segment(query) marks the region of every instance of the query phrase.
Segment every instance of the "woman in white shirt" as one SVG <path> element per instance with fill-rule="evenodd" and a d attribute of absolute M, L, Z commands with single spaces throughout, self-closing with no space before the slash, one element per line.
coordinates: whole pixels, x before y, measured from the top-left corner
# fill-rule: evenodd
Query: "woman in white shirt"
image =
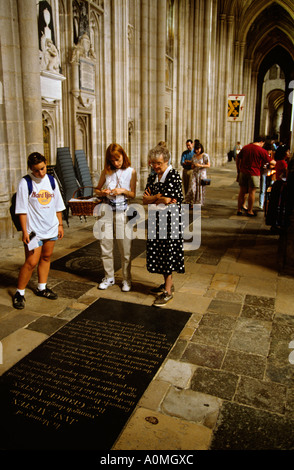
<path fill-rule="evenodd" d="M 25 262 L 19 273 L 17 290 L 13 298 L 13 306 L 18 309 L 24 308 L 25 304 L 25 289 L 36 266 L 38 266 L 38 287 L 35 293 L 39 296 L 53 300 L 57 298 L 57 294 L 47 287 L 47 281 L 50 269 L 50 262 L 56 240 L 63 238 L 62 212 L 65 208 L 58 185 L 54 178 L 50 181 L 47 171 L 46 158 L 37 151 L 29 155 L 28 160 L 29 174 L 32 191 L 29 194 L 29 186 L 25 178 L 22 178 L 18 186 L 16 201 L 15 213 L 19 215 L 22 232 L 22 240 L 24 244 L 25 252 Z M 32 248 L 31 243 L 35 243 Z"/>
<path fill-rule="evenodd" d="M 126 236 L 125 227 L 128 221 L 126 213 L 128 206 L 128 200 L 136 197 L 136 172 L 132 167 L 129 159 L 125 151 L 119 144 L 114 143 L 109 145 L 106 151 L 105 166 L 101 174 L 98 185 L 96 189 L 96 193 L 99 197 L 103 197 L 105 202 L 104 206 L 105 214 L 103 221 L 105 228 L 104 236 L 100 236 L 100 244 L 105 277 L 99 285 L 99 289 L 105 289 L 115 284 L 114 271 L 113 246 L 113 240 L 115 235 L 121 256 L 122 272 L 123 279 L 122 286 L 122 291 L 126 292 L 131 289 L 131 248 L 132 240 Z"/>

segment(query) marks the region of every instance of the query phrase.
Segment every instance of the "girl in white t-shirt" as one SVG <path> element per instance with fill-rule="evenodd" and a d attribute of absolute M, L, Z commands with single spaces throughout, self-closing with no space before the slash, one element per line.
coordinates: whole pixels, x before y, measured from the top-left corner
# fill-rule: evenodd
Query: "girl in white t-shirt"
<path fill-rule="evenodd" d="M 24 308 L 25 304 L 25 289 L 36 266 L 38 266 L 38 287 L 36 291 L 36 295 L 50 299 L 56 299 L 58 295 L 46 286 L 50 268 L 50 261 L 54 246 L 56 240 L 63 238 L 62 212 L 65 208 L 57 182 L 54 179 L 54 190 L 47 174 L 46 158 L 38 152 L 33 152 L 28 158 L 29 175 L 31 179 L 32 187 L 31 193 L 29 195 L 28 183 L 23 177 L 18 186 L 15 213 L 19 215 L 19 218 L 22 229 L 22 240 L 24 244 L 25 252 L 25 262 L 20 270 L 18 280 L 17 290 L 13 298 L 13 306 L 18 309 Z"/>
<path fill-rule="evenodd" d="M 104 169 L 101 174 L 96 193 L 99 197 L 103 197 L 105 201 L 101 208 L 105 213 L 103 218 L 104 230 L 104 235 L 100 236 L 100 244 L 105 277 L 99 285 L 99 289 L 106 289 L 115 283 L 114 274 L 113 243 L 114 235 L 116 238 L 121 256 L 122 272 L 123 279 L 122 286 L 122 290 L 126 292 L 131 289 L 131 246 L 132 240 L 126 236 L 125 229 L 127 221 L 126 211 L 128 207 L 128 200 L 136 197 L 136 172 L 130 165 L 130 161 L 124 150 L 119 144 L 113 143 L 107 148 Z"/>

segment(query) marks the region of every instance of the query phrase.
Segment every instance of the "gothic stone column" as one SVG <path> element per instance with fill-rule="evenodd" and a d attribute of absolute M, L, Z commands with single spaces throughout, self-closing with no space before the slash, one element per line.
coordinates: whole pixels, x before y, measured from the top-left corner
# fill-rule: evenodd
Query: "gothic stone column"
<path fill-rule="evenodd" d="M 30 0 L 17 0 L 18 10 L 21 63 L 22 73 L 23 95 L 24 117 L 26 148 L 27 156 L 33 151 L 43 152 L 42 112 L 41 99 L 40 78 L 39 55 L 38 38 L 37 15 L 36 4 Z"/>

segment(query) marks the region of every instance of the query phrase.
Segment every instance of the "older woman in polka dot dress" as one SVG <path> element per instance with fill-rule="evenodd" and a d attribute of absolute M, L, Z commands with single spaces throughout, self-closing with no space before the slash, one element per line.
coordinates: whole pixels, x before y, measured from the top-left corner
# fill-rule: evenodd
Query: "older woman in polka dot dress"
<path fill-rule="evenodd" d="M 164 306 L 167 302 L 173 298 L 173 285 L 172 272 L 185 273 L 184 262 L 183 233 L 183 228 L 181 216 L 181 204 L 183 200 L 182 187 L 182 182 L 179 173 L 169 165 L 169 152 L 167 148 L 157 146 L 149 152 L 149 161 L 156 173 L 149 175 L 143 198 L 143 204 L 153 205 L 148 212 L 147 266 L 148 272 L 163 274 L 165 283 L 150 292 L 158 295 L 153 305 L 159 307 Z M 154 217 L 150 215 L 154 213 Z"/>

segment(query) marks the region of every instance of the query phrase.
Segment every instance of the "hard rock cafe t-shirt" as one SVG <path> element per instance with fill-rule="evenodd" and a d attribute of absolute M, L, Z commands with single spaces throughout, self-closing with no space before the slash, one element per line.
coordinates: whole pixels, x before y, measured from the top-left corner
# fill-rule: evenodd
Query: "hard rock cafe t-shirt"
<path fill-rule="evenodd" d="M 59 222 L 56 213 L 64 210 L 65 208 L 58 184 L 55 180 L 55 189 L 53 190 L 47 173 L 43 178 L 37 178 L 30 174 L 32 181 L 32 191 L 29 197 L 28 192 L 28 187 L 27 182 L 23 177 L 18 186 L 16 201 L 16 205 L 15 214 L 27 214 L 27 229 L 28 233 L 34 231 L 39 239 L 49 239 L 57 236 Z"/>

